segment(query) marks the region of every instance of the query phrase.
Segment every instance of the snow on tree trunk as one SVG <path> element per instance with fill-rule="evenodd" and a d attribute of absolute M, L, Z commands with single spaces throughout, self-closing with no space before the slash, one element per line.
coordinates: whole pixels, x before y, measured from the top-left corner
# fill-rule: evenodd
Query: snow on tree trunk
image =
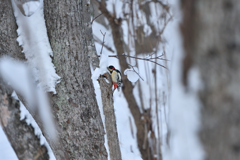
<path fill-rule="evenodd" d="M 239 103 L 240 105 L 240 84 L 239 86 L 240 78 L 239 74 L 240 64 L 239 48 L 240 40 L 240 23 L 239 19 L 240 11 L 240 0 L 217 0 L 202 1 L 182 0 L 183 13 L 184 15 L 183 22 L 181 27 L 184 40 L 184 46 L 186 51 L 183 63 L 184 68 L 183 77 L 183 81 L 186 86 L 188 85 L 187 78 L 189 69 L 193 66 L 198 66 L 203 82 L 203 87 L 199 94 L 199 98 L 202 103 L 202 127 L 200 135 L 206 154 L 206 159 L 215 160 L 239 160 L 240 158 L 240 138 L 239 140 L 240 131 L 239 127 L 240 123 L 239 119 L 240 111 Z"/>
<path fill-rule="evenodd" d="M 50 56 L 52 56 L 52 52 L 47 35 L 47 32 L 43 12 L 43 0 L 37 1 L 32 1 L 24 3 L 25 13 L 29 15 L 32 14 L 30 17 L 24 16 L 17 6 L 19 1 L 20 0 L 12 0 L 12 4 L 18 27 L 17 31 L 18 35 L 17 42 L 18 40 L 19 45 L 23 48 L 22 51 L 25 55 L 28 64 L 32 69 L 35 80 L 38 84 L 38 85 L 42 87 L 44 91 L 56 93 L 55 89 L 55 85 L 57 84 L 60 77 L 56 74 L 55 69 Z"/>
<path fill-rule="evenodd" d="M 116 119 L 114 109 L 113 100 L 112 83 L 107 83 L 105 78 L 102 76 L 100 76 L 98 80 L 100 86 L 101 92 L 102 101 L 104 116 L 105 114 L 105 126 L 107 134 L 108 144 L 110 155 L 110 159 L 113 160 L 120 160 L 122 159 L 121 154 L 119 143 L 118 134 L 116 124 Z M 104 74 L 107 75 L 107 80 L 110 81 L 111 81 L 110 75 L 108 74 Z"/>
<path fill-rule="evenodd" d="M 4 83 L 0 80 L 0 124 L 8 138 L 8 139 L 12 146 L 19 160 L 29 160 L 33 159 L 38 160 L 44 160 L 49 159 L 49 157 L 46 146 L 42 145 L 40 145 L 40 139 L 34 132 L 34 128 L 30 125 L 29 125 L 23 120 L 20 121 L 20 106 L 18 101 L 11 97 L 11 94 L 12 90 L 8 89 Z"/>
<path fill-rule="evenodd" d="M 1 91 L 1 98 L 0 102 L 5 111 L 7 106 L 8 108 L 7 110 L 11 112 L 7 121 L 8 125 L 4 127 L 4 131 L 7 136 L 9 141 L 14 149 L 19 159 L 34 159 L 35 155 L 39 159 L 47 159 L 48 155 L 46 148 L 40 145 L 40 140 L 34 133 L 34 128 L 26 124 L 24 121 L 20 121 L 19 104 L 10 96 L 12 91 L 6 88 L 5 84 L 2 83 L 2 77 L 0 81 L 1 85 L 0 87 Z M 24 54 L 21 54 L 21 49 L 18 45 L 16 40 L 17 36 L 17 31 L 16 33 L 17 28 L 15 19 L 13 13 L 12 8 L 11 1 L 0 1 L 0 55 L 8 55 L 15 58 L 15 59 L 19 59 L 24 60 Z M 7 105 L 2 105 L 5 98 L 5 102 L 10 103 Z M 4 112 L 4 116 L 0 116 L 2 120 L 2 118 L 7 115 Z M 26 134 L 30 141 L 26 141 Z M 42 152 L 42 154 L 38 153 Z"/>
<path fill-rule="evenodd" d="M 44 3 L 44 9 L 46 22 L 49 38 L 53 51 L 53 62 L 56 68 L 57 74 L 62 78 L 61 81 L 56 88 L 58 94 L 51 97 L 54 114 L 58 124 L 58 128 L 60 143 L 64 147 L 64 151 L 61 150 L 58 145 L 51 143 L 52 148 L 55 153 L 57 159 L 84 159 L 88 160 L 95 159 L 103 160 L 107 159 L 107 154 L 104 145 L 104 131 L 102 122 L 96 100 L 93 86 L 91 78 L 91 74 L 88 56 L 89 52 L 88 48 L 89 42 L 92 38 L 91 26 L 88 24 L 90 21 L 89 4 L 85 1 L 66 0 L 62 1 L 50 0 Z"/>

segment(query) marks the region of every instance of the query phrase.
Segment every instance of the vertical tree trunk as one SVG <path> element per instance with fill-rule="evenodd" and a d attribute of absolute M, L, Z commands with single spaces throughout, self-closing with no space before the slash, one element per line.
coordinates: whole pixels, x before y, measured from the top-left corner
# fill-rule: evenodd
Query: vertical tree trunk
<path fill-rule="evenodd" d="M 24 59 L 24 54 L 21 53 L 21 49 L 18 45 L 16 40 L 17 38 L 17 31 L 16 33 L 17 27 L 13 13 L 12 4 L 11 6 L 11 1 L 5 0 L 4 1 L 0 1 L 0 55 L 8 54 L 10 56 L 15 58 Z"/>
<path fill-rule="evenodd" d="M 51 143 L 57 159 L 79 159 L 90 160 L 95 159 L 102 160 L 107 159 L 107 154 L 104 145 L 104 131 L 102 122 L 96 100 L 92 81 L 88 56 L 89 52 L 88 47 L 92 38 L 91 27 L 89 24 L 90 20 L 89 5 L 87 1 L 67 0 L 62 1 L 52 0 L 46 0 L 44 5 L 45 17 L 49 38 L 53 51 L 54 57 L 53 61 L 56 67 L 57 74 L 62 78 L 60 84 L 57 85 L 57 94 L 52 96 L 52 104 L 54 112 L 54 117 L 57 119 L 59 136 L 61 143 L 64 147 L 64 151 L 58 148 L 60 146 Z"/>
<path fill-rule="evenodd" d="M 100 85 L 103 109 L 103 110 L 105 117 L 105 126 L 107 134 L 108 143 L 110 155 L 110 159 L 113 160 L 120 160 L 122 159 L 121 154 L 119 143 L 118 134 L 116 124 L 115 112 L 114 111 L 113 99 L 112 84 L 107 83 L 105 78 L 104 76 L 100 76 L 98 80 L 98 81 Z M 105 74 L 108 76 L 106 77 L 108 81 L 111 81 L 111 78 L 109 74 Z"/>
<path fill-rule="evenodd" d="M 54 60 L 57 72 L 62 78 L 61 82 L 57 87 L 58 95 L 53 95 L 51 100 L 53 109 L 54 110 L 53 114 L 57 122 L 57 126 L 59 139 L 58 143 L 52 142 L 47 135 L 45 135 L 52 148 L 57 159 L 100 159 L 107 159 L 107 154 L 104 145 L 104 132 L 102 123 L 95 97 L 94 89 L 92 83 L 89 63 L 88 58 L 89 49 L 89 44 L 92 40 L 92 35 L 90 25 L 87 23 L 90 22 L 89 5 L 84 1 L 72 1 L 68 0 L 64 1 L 55 1 L 45 1 L 46 22 L 51 44 L 53 46 Z M 12 12 L 11 1 L 0 1 L 0 13 L 1 17 L 0 24 L 0 51 L 12 55 L 12 57 L 24 59 L 24 54 L 21 54 L 21 50 L 16 41 L 17 36 L 16 31 L 17 27 Z"/>
<path fill-rule="evenodd" d="M 203 83 L 203 88 L 200 93 L 199 96 L 203 106 L 202 111 L 202 122 L 201 137 L 206 153 L 206 159 L 213 160 L 240 160 L 240 123 L 239 119 L 240 111 L 240 91 L 240 54 L 239 56 L 240 48 L 240 22 L 239 18 L 240 12 L 240 1 L 236 0 L 211 0 L 207 1 L 193 0 L 182 0 L 182 4 L 184 16 L 182 27 L 182 31 L 185 45 L 186 55 L 184 62 L 184 80 L 187 87 L 187 81 L 186 79 L 189 68 L 193 65 L 199 67 Z"/>

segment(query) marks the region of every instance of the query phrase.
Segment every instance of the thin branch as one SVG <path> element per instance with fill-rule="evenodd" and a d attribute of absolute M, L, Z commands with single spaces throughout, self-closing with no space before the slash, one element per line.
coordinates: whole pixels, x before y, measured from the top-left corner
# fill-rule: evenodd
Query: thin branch
<path fill-rule="evenodd" d="M 172 14 L 168 19 L 168 20 L 164 22 L 164 25 L 161 31 L 160 30 L 160 35 L 163 33 L 167 25 L 173 18 Z"/>
<path fill-rule="evenodd" d="M 135 67 L 130 64 L 128 64 L 139 77 L 144 81 L 144 80 L 140 75 L 134 68 Z"/>
<path fill-rule="evenodd" d="M 127 55 L 109 55 L 109 57 L 113 57 L 118 58 L 119 56 L 123 56 L 136 59 L 148 61 L 158 65 L 168 70 L 165 66 L 162 65 L 157 62 L 153 61 L 152 58 L 141 58 Z M 159 58 L 153 58 L 155 59 L 159 59 Z M 164 59 L 160 59 L 161 60 L 166 60 Z"/>
<path fill-rule="evenodd" d="M 101 14 L 100 14 L 94 18 L 91 22 L 92 25 L 94 21 L 95 20 L 103 14 L 102 12 Z"/>
<path fill-rule="evenodd" d="M 94 36 L 94 41 L 102 45 L 109 51 L 113 53 L 114 53 L 114 50 L 110 47 L 105 44 L 102 43 L 102 42 L 98 37 Z"/>
<path fill-rule="evenodd" d="M 102 47 L 100 53 L 101 56 L 103 48 L 105 42 L 104 39 L 105 39 L 106 31 L 103 35 L 103 33 L 100 29 L 100 31 L 103 36 Z"/>

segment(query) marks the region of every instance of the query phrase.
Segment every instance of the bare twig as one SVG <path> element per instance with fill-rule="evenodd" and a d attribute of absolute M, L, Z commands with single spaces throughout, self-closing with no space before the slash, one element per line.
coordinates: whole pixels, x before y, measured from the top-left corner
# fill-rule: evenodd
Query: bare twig
<path fill-rule="evenodd" d="M 134 68 L 135 67 L 130 64 L 128 64 L 139 77 L 144 81 L 144 80 L 140 75 Z"/>
<path fill-rule="evenodd" d="M 136 59 L 141 60 L 142 60 L 146 61 L 151 62 L 164 68 L 168 70 L 167 67 L 166 67 L 162 65 L 155 60 L 159 60 L 157 59 L 162 60 L 168 61 L 167 59 L 159 58 L 162 57 L 165 53 L 165 52 L 159 56 L 155 57 L 147 58 L 141 58 L 133 56 L 125 55 L 108 55 L 108 57 L 112 57 L 119 58 L 119 56 L 123 56 Z M 134 66 L 128 63 L 128 67 L 129 65 L 137 75 L 144 81 L 144 80 L 140 75 L 134 68 Z M 104 37 L 103 39 L 103 44 L 104 42 Z M 100 53 L 101 55 L 102 51 L 102 49 Z M 103 46 L 102 47 L 103 49 Z"/>
<path fill-rule="evenodd" d="M 103 33 L 100 29 L 100 31 L 103 36 L 102 47 L 100 53 L 101 56 L 103 48 L 105 42 L 104 39 L 105 39 L 106 31 L 103 35 Z"/>
<path fill-rule="evenodd" d="M 95 20 L 103 14 L 102 12 L 101 14 L 100 14 L 94 18 L 91 22 L 92 25 L 94 21 Z"/>
<path fill-rule="evenodd" d="M 147 61 L 151 62 L 160 66 L 168 70 L 167 67 L 164 66 L 157 62 L 152 60 L 153 59 L 157 59 L 164 60 L 166 59 L 156 58 L 158 57 L 154 58 L 141 58 L 127 55 L 109 55 L 109 57 L 113 57 L 118 58 L 119 56 L 123 56 L 136 59 Z"/>
<path fill-rule="evenodd" d="M 171 14 L 167 21 L 164 22 L 164 25 L 161 31 L 160 30 L 160 35 L 163 33 L 167 25 L 173 18 L 173 16 Z"/>
<path fill-rule="evenodd" d="M 94 41 L 102 45 L 109 51 L 113 53 L 114 53 L 114 50 L 110 47 L 105 44 L 102 43 L 102 42 L 98 37 L 94 36 Z"/>

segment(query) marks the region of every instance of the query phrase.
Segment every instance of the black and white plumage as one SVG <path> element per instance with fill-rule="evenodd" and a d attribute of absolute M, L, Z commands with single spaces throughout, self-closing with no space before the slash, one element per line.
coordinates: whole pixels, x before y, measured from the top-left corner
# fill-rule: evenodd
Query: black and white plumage
<path fill-rule="evenodd" d="M 122 76 L 120 71 L 116 69 L 115 68 L 115 67 L 111 65 L 107 68 L 110 72 L 111 76 L 113 85 L 114 85 L 114 91 L 117 87 L 118 91 L 122 85 Z"/>

